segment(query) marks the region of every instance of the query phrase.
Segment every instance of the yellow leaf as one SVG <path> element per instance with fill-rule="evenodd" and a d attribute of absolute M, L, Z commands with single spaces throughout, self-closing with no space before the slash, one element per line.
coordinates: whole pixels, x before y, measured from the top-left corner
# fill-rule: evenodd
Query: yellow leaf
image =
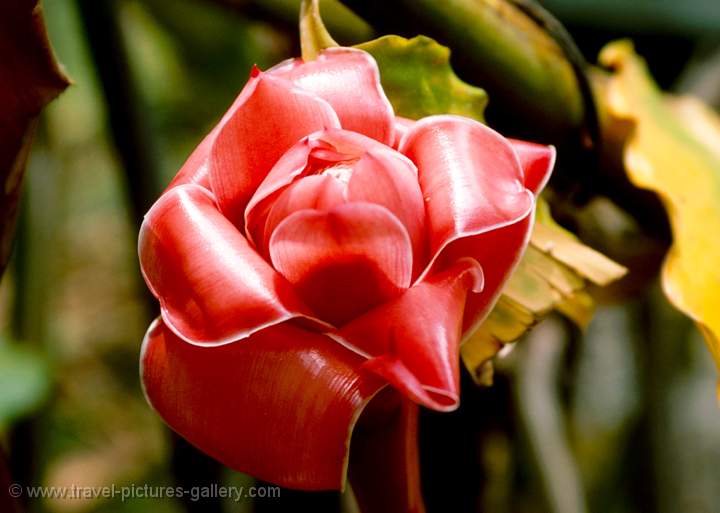
<path fill-rule="evenodd" d="M 665 97 L 649 76 L 644 60 L 635 55 L 631 42 L 623 41 L 610 44 L 600 53 L 601 64 L 613 69 L 604 98 L 611 115 L 616 118 L 633 122 L 634 128 L 625 145 L 623 159 L 628 176 L 635 185 L 656 192 L 667 210 L 673 233 L 673 244 L 663 264 L 662 281 L 665 294 L 676 307 L 697 322 L 706 339 L 716 363 L 720 368 L 720 223 L 720 119 L 696 100 Z"/>
<path fill-rule="evenodd" d="M 538 205 L 535 224 L 529 246 L 515 271 L 508 281 L 498 302 L 483 324 L 462 346 L 461 353 L 464 363 L 477 383 L 485 385 L 492 383 L 491 359 L 508 343 L 516 341 L 541 319 L 555 309 L 581 327 L 585 327 L 592 317 L 594 310 L 594 300 L 585 290 L 588 282 L 603 286 L 624 276 L 626 269 L 578 241 L 576 237 L 559 226 L 551 217 L 546 203 L 541 200 Z"/>

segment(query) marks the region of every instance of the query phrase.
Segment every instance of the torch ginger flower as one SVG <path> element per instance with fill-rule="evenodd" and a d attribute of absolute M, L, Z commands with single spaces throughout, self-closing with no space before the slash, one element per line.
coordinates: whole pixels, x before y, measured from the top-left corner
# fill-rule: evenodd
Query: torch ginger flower
<path fill-rule="evenodd" d="M 510 140 L 472 119 L 447 115 L 413 121 L 396 118 L 380 84 L 377 65 L 369 54 L 356 49 L 330 48 L 313 61 L 289 60 L 264 73 L 256 69 L 228 112 L 194 152 L 146 216 L 139 236 L 139 255 L 144 278 L 161 305 L 161 317 L 152 324 L 142 345 L 141 376 L 149 402 L 172 428 L 203 451 L 231 467 L 279 485 L 310 490 L 341 489 L 348 471 L 362 509 L 373 513 L 422 511 L 416 450 L 417 405 L 445 412 L 459 406 L 459 344 L 486 316 L 526 246 L 532 226 L 535 197 L 548 178 L 554 159 L 554 148 Z"/>

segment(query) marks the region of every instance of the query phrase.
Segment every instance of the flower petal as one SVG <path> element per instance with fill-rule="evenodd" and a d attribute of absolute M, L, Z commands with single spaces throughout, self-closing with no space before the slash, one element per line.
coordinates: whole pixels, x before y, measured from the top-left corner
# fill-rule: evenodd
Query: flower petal
<path fill-rule="evenodd" d="M 385 389 L 373 399 L 364 412 L 353 433 L 349 472 L 349 477 L 360 511 L 371 513 L 425 513 L 421 490 L 418 445 L 418 406 L 405 398 L 398 400 L 398 395 L 390 389 Z"/>
<path fill-rule="evenodd" d="M 378 67 L 374 59 L 367 53 L 361 50 L 349 48 L 328 48 L 320 53 L 317 59 L 307 62 L 297 59 L 284 62 L 267 72 L 288 79 L 300 87 L 317 95 L 330 103 L 337 114 L 344 129 L 360 133 L 386 144 L 391 144 L 393 140 L 394 115 L 392 107 L 381 87 Z"/>
<path fill-rule="evenodd" d="M 434 410 L 447 411 L 457 408 L 459 398 L 459 348 L 466 297 L 470 291 L 480 292 L 483 286 L 483 272 L 475 260 L 467 258 L 457 262 L 444 272 L 430 276 L 410 288 L 399 297 L 370 311 L 343 327 L 338 334 L 342 339 L 370 357 L 364 367 L 380 375 L 413 400 Z"/>
<path fill-rule="evenodd" d="M 345 187 L 333 177 L 328 175 L 313 175 L 302 178 L 285 189 L 272 204 L 264 226 L 264 235 L 261 247 L 267 248 L 272 234 L 277 226 L 287 217 L 300 210 L 312 209 L 322 211 L 329 210 L 338 205 L 346 202 L 345 193 Z"/>
<path fill-rule="evenodd" d="M 530 190 L 536 195 L 544 188 L 550 177 L 555 161 L 556 155 L 556 151 L 554 147 L 513 139 L 508 139 L 512 145 L 518 157 L 524 173 L 524 181 L 526 188 Z"/>
<path fill-rule="evenodd" d="M 312 134 L 298 142 L 281 157 L 260 185 L 250 201 L 245 212 L 246 232 L 256 244 L 262 245 L 261 242 L 265 221 L 274 202 L 283 189 L 297 179 L 341 162 L 358 160 L 366 151 L 387 149 L 384 145 L 366 136 L 345 130 L 331 129 Z"/>
<path fill-rule="evenodd" d="M 414 277 L 419 273 L 427 258 L 425 227 L 425 207 L 422 194 L 418 182 L 417 170 L 412 162 L 401 154 L 389 148 L 369 150 L 354 164 L 347 191 L 347 200 L 353 202 L 367 202 L 384 206 L 394 214 L 406 228 L 412 242 L 413 251 Z"/>
<path fill-rule="evenodd" d="M 481 292 L 468 295 L 463 322 L 463 339 L 472 334 L 491 311 L 502 291 L 503 286 L 518 264 L 530 239 L 535 216 L 533 209 L 529 214 L 515 223 L 479 235 L 457 239 L 446 246 L 436 262 L 437 269 L 443 269 L 458 259 L 470 255 L 477 259 L 481 264 L 485 278 L 484 286 Z"/>
<path fill-rule="evenodd" d="M 341 162 L 321 170 L 321 174 L 304 176 L 273 196 L 273 201 L 268 202 L 269 212 L 266 216 L 262 236 L 259 235 L 262 222 L 262 209 L 257 209 L 251 214 L 253 222 L 247 230 L 263 254 L 267 251 L 269 240 L 274 230 L 286 217 L 302 209 L 312 209 L 327 211 L 340 204 L 348 202 L 365 202 L 380 205 L 390 210 L 407 229 L 413 248 L 414 276 L 426 260 L 425 214 L 424 203 L 417 179 L 417 170 L 411 161 L 398 152 L 382 145 L 377 144 L 358 159 L 348 163 Z M 313 172 L 312 166 L 307 166 L 302 174 Z M 327 157 L 332 150 L 322 149 L 323 154 Z M 350 178 L 342 178 L 341 174 L 346 174 Z"/>
<path fill-rule="evenodd" d="M 288 324 L 277 325 L 253 334 L 246 343 L 212 347 L 193 346 L 177 338 L 159 319 L 150 328 L 143 343 L 141 358 L 141 375 L 145 393 L 150 403 L 171 427 L 191 443 L 229 467 L 282 486 L 311 490 L 340 489 L 343 485 L 350 437 L 355 421 L 370 398 L 383 386 L 380 381 L 358 371 L 362 359 L 326 337 Z"/>
<path fill-rule="evenodd" d="M 431 250 L 435 255 L 452 240 L 489 231 L 518 221 L 528 215 L 533 206 L 533 197 L 525 187 L 523 172 L 515 152 L 507 139 L 491 129 L 475 121 L 462 117 L 449 115 L 424 118 L 410 128 L 400 144 L 400 151 L 409 157 L 418 167 L 420 185 L 426 200 L 430 238 Z"/>
<path fill-rule="evenodd" d="M 293 85 L 288 81 L 270 74 L 254 71 L 253 75 L 221 123 L 210 151 L 210 183 L 223 213 L 237 226 L 243 226 L 245 207 L 258 186 L 283 153 L 301 139 L 311 133 L 326 128 L 339 128 L 340 124 L 336 114 L 327 102 L 312 94 Z"/>
<path fill-rule="evenodd" d="M 139 240 L 139 253 L 142 271 L 149 288 L 160 301 L 163 319 L 178 335 L 192 343 L 205 344 L 217 344 L 229 342 L 245 337 L 262 328 L 309 312 L 294 294 L 289 284 L 253 250 L 239 231 L 220 213 L 210 192 L 196 185 L 189 184 L 176 187 L 165 193 L 147 214 L 141 228 Z"/>
<path fill-rule="evenodd" d="M 292 283 L 299 295 L 320 318 L 337 326 L 341 325 L 365 311 L 397 295 L 410 284 L 412 267 L 412 249 L 407 231 L 397 218 L 384 207 L 367 203 L 350 203 L 340 205 L 328 211 L 302 210 L 287 217 L 274 231 L 269 246 L 271 259 L 275 268 Z"/>
<path fill-rule="evenodd" d="M 535 201 L 532 192 L 527 188 L 525 174 L 515 150 L 509 141 L 496 132 L 475 121 L 454 116 L 433 116 L 419 121 L 410 128 L 401 142 L 400 148 L 418 167 L 420 183 L 426 202 L 431 244 L 431 261 L 422 276 L 445 269 L 462 257 L 472 257 L 481 264 L 486 282 L 481 294 L 469 294 L 463 325 L 465 335 L 470 334 L 489 312 L 499 295 L 503 284 L 517 264 L 528 242 L 532 226 Z M 541 187 L 546 178 L 550 161 L 541 166 L 542 159 L 531 159 L 526 152 L 522 161 L 527 164 L 537 163 L 528 171 L 528 185 L 535 188 Z"/>

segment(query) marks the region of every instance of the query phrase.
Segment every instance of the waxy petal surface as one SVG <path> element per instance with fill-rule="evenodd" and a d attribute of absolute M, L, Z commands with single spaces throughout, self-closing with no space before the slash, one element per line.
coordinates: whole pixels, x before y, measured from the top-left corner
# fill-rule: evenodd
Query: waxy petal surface
<path fill-rule="evenodd" d="M 284 190 L 273 203 L 264 225 L 264 235 L 261 239 L 256 236 L 256 240 L 262 240 L 262 247 L 267 248 L 271 236 L 277 226 L 287 217 L 301 210 L 310 209 L 326 211 L 346 202 L 345 186 L 333 177 L 328 175 L 313 175 L 301 178 Z"/>
<path fill-rule="evenodd" d="M 523 172 L 515 152 L 507 139 L 491 129 L 473 120 L 456 116 L 431 116 L 415 123 L 408 131 L 400 144 L 400 151 L 410 158 L 418 168 L 420 185 L 426 200 L 431 250 L 435 254 L 439 253 L 446 244 L 461 237 L 474 235 L 514 223 L 528 215 L 534 204 L 532 194 L 525 188 Z"/>
<path fill-rule="evenodd" d="M 338 205 L 349 202 L 365 202 L 383 206 L 393 213 L 405 227 L 410 237 L 413 250 L 414 276 L 426 259 L 425 214 L 423 199 L 417 180 L 417 170 L 410 160 L 390 148 L 380 147 L 367 152 L 357 160 L 349 163 L 341 163 L 323 170 L 321 174 L 302 177 L 276 195 L 265 221 L 263 237 L 256 234 L 254 239 L 264 253 L 274 229 L 288 216 L 303 209 L 329 210 Z M 254 224 L 259 232 L 260 218 Z M 305 171 L 312 172 L 312 168 Z"/>
<path fill-rule="evenodd" d="M 466 298 L 471 291 L 480 292 L 483 286 L 483 274 L 478 262 L 468 258 L 457 262 L 444 272 L 433 275 L 414 285 L 397 298 L 372 310 L 343 327 L 339 333 L 341 338 L 370 357 L 364 368 L 379 374 L 399 390 L 420 404 L 439 411 L 448 411 L 457 407 L 459 399 L 459 380 L 458 357 Z"/>
<path fill-rule="evenodd" d="M 363 134 L 376 140 L 389 145 L 393 142 L 394 116 L 392 107 L 381 86 L 378 67 L 374 59 L 364 51 L 350 48 L 328 48 L 320 53 L 317 59 L 306 62 L 296 59 L 282 63 L 269 71 L 268 73 L 289 79 L 298 86 L 317 95 L 330 103 L 337 114 L 344 129 Z"/>
<path fill-rule="evenodd" d="M 176 187 L 165 193 L 147 214 L 141 228 L 139 240 L 139 254 L 142 271 L 149 288 L 160 301 L 163 320 L 180 336 L 190 342 L 201 344 L 217 344 L 229 342 L 245 337 L 262 328 L 309 312 L 296 297 L 288 282 L 256 253 L 239 231 L 219 212 L 212 194 L 199 186 L 190 184 Z"/>
<path fill-rule="evenodd" d="M 392 212 L 406 228 L 412 242 L 413 250 L 413 276 L 417 275 L 426 261 L 427 255 L 425 228 L 425 208 L 422 194 L 418 182 L 417 170 L 411 161 L 396 151 L 388 148 L 380 150 L 370 150 L 353 165 L 353 171 L 348 184 L 347 199 L 351 202 L 368 202 L 383 206 Z"/>
<path fill-rule="evenodd" d="M 276 162 L 291 146 L 310 133 L 327 128 L 340 128 L 340 123 L 336 114 L 327 102 L 281 78 L 256 71 L 221 123 L 210 150 L 210 183 L 222 211 L 237 226 L 243 227 L 245 207 L 259 185 Z"/>
<path fill-rule="evenodd" d="M 481 264 L 485 278 L 485 285 L 481 294 L 469 294 L 462 328 L 465 334 L 471 333 L 489 312 L 499 296 L 503 284 L 512 272 L 527 246 L 533 223 L 535 202 L 532 190 L 539 190 L 545 183 L 554 159 L 554 149 L 518 146 L 523 155 L 521 160 L 510 142 L 492 129 L 470 119 L 453 116 L 432 116 L 418 122 L 410 128 L 400 144 L 400 149 L 414 161 L 418 168 L 421 188 L 426 199 L 432 258 L 426 273 L 438 272 L 464 257 L 472 257 Z"/>
<path fill-rule="evenodd" d="M 394 138 L 392 146 L 394 149 L 398 149 L 402 139 L 409 130 L 415 123 L 417 121 L 399 116 L 396 116 L 394 125 L 395 127 Z"/>
<path fill-rule="evenodd" d="M 244 343 L 209 348 L 191 345 L 176 337 L 159 319 L 150 328 L 144 341 L 141 357 L 141 376 L 147 398 L 168 425 L 194 445 L 231 468 L 286 487 L 310 490 L 340 489 L 343 485 L 351 430 L 364 406 L 383 385 L 370 375 L 358 372 L 363 359 L 323 335 L 306 331 L 288 324 L 277 325 L 254 334 Z"/>
<path fill-rule="evenodd" d="M 348 163 L 356 161 L 368 151 L 386 151 L 386 146 L 370 138 L 357 133 L 344 130 L 331 129 L 312 134 L 300 140 L 280 158 L 260 185 L 250 201 L 245 212 L 246 231 L 253 241 L 261 244 L 265 221 L 274 202 L 282 191 L 296 180 L 305 176 L 317 173 L 328 167 L 344 162 Z"/>
<path fill-rule="evenodd" d="M 349 203 L 340 205 L 329 211 L 303 210 L 290 215 L 275 229 L 270 240 L 270 254 L 273 265 L 294 287 L 298 294 L 318 317 L 338 327 L 367 310 L 396 296 L 410 285 L 412 266 L 412 247 L 407 231 L 397 218 L 383 207 L 367 203 Z"/>
<path fill-rule="evenodd" d="M 515 269 L 522 256 L 530 238 L 535 215 L 533 210 L 519 221 L 510 225 L 475 236 L 466 237 L 455 240 L 445 247 L 436 262 L 438 268 L 445 268 L 458 259 L 471 255 L 481 264 L 485 278 L 484 286 L 481 292 L 468 295 L 463 322 L 463 330 L 464 336 L 472 334 L 493 308 L 502 291 L 502 287 Z"/>

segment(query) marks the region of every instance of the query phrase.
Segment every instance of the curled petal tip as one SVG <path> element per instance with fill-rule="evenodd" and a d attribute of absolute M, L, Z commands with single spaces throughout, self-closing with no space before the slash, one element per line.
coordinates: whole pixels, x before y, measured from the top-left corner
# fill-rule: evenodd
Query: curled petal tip
<path fill-rule="evenodd" d="M 466 257 L 459 260 L 457 263 L 467 267 L 461 273 L 462 279 L 467 280 L 468 285 L 467 288 L 475 293 L 480 293 L 484 290 L 485 279 L 482 267 L 478 261 L 470 257 Z"/>
<path fill-rule="evenodd" d="M 254 63 L 250 74 L 250 78 L 254 78 L 258 77 L 261 73 L 261 71 L 257 65 L 255 64 Z"/>
<path fill-rule="evenodd" d="M 554 146 L 550 145 L 543 145 L 519 140 L 509 139 L 510 142 L 517 155 L 523 170 L 525 187 L 537 195 L 541 192 L 549 180 L 556 161 L 556 150 Z"/>
<path fill-rule="evenodd" d="M 457 409 L 459 405 L 459 395 L 456 387 L 451 384 L 445 388 L 423 385 L 418 379 L 398 358 L 388 355 L 370 358 L 362 367 L 364 370 L 372 372 L 386 380 L 394 387 L 416 403 L 433 410 L 443 412 L 448 412 Z"/>

